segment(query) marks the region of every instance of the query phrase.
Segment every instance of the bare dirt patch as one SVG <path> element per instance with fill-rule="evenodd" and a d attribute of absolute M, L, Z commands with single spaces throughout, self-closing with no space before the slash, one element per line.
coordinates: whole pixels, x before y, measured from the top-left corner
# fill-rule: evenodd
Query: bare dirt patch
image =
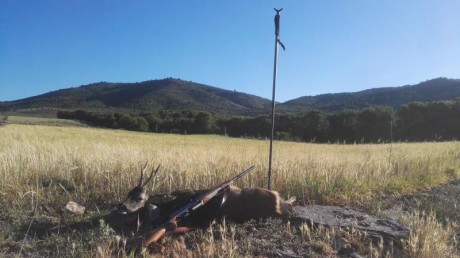
<path fill-rule="evenodd" d="M 390 197 L 383 200 L 379 203 L 384 214 L 391 218 L 398 219 L 402 214 L 411 212 L 415 210 L 419 210 L 428 213 L 432 212 L 442 221 L 452 221 L 460 223 L 460 178 L 456 178 L 445 184 L 425 189 L 421 191 L 411 194 L 398 197 Z"/>

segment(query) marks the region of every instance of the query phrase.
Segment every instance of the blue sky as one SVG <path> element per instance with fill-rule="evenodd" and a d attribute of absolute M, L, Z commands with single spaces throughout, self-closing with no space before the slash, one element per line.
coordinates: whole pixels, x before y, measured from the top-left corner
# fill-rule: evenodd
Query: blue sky
<path fill-rule="evenodd" d="M 0 101 L 19 99 L 63 88 L 73 87 L 100 81 L 117 82 L 135 82 L 172 77 L 271 98 L 274 49 L 274 8 L 284 8 L 281 14 L 281 38 L 287 49 L 279 54 L 276 100 L 281 102 L 302 96 L 339 92 L 351 92 L 371 88 L 412 84 L 437 77 L 460 78 L 460 20 L 458 16 L 460 1 L 408 1 L 377 1 L 353 0 L 321 1 L 297 0 L 281 1 L 259 0 L 252 1 L 242 0 L 226 1 L 204 0 L 197 1 L 155 0 L 80 0 L 70 1 L 32 0 L 28 1 L 0 0 Z"/>

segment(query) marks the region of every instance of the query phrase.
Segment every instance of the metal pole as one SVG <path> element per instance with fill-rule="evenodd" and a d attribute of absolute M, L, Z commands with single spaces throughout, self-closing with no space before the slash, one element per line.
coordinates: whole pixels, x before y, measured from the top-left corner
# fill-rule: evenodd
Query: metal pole
<path fill-rule="evenodd" d="M 278 48 L 278 44 L 280 44 L 279 35 L 279 24 L 280 14 L 278 14 L 282 11 L 282 7 L 280 10 L 275 9 L 276 13 L 275 18 L 275 49 L 274 62 L 273 83 L 272 98 L 271 121 L 271 133 L 270 137 L 269 156 L 268 180 L 268 189 L 271 190 L 272 161 L 273 143 L 275 124 L 275 93 L 277 73 L 277 68 Z"/>

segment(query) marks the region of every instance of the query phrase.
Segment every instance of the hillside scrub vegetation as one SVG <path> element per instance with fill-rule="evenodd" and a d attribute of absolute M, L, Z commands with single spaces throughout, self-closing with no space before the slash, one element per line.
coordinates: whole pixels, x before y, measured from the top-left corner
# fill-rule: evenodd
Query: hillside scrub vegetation
<path fill-rule="evenodd" d="M 183 110 L 211 110 L 224 114 L 242 114 L 267 110 L 270 105 L 270 100 L 240 92 L 227 90 L 198 83 L 171 78 L 133 83 L 117 83 L 101 82 L 70 88 L 57 90 L 40 95 L 13 101 L 0 102 L 0 111 L 9 112 L 19 110 L 43 108 L 74 109 L 78 108 L 87 109 L 107 110 L 114 109 L 144 111 L 148 112 L 162 110 L 178 111 Z"/>
<path fill-rule="evenodd" d="M 348 110 L 336 113 L 328 113 L 317 111 L 311 111 L 301 115 L 280 114 L 276 116 L 276 138 L 282 140 L 289 140 L 324 143 L 331 142 L 354 143 L 371 143 L 397 141 L 447 141 L 460 139 L 460 99 L 453 101 L 441 101 L 425 103 L 416 102 L 401 106 L 397 111 L 387 107 L 368 108 L 360 111 Z M 117 112 L 113 113 L 98 113 L 81 110 L 75 111 L 59 111 L 57 117 L 67 119 L 76 119 L 94 126 L 109 128 L 119 128 L 128 130 L 186 134 L 212 134 L 227 135 L 235 137 L 268 138 L 270 133 L 270 120 L 268 116 L 248 117 L 225 117 L 208 112 L 183 111 L 179 112 L 164 111 L 134 114 Z"/>
<path fill-rule="evenodd" d="M 71 110 L 79 109 L 109 112 L 114 110 L 126 112 L 157 112 L 163 110 L 176 111 L 191 110 L 211 112 L 222 115 L 255 116 L 270 113 L 271 100 L 235 90 L 229 90 L 185 80 L 170 78 L 133 83 L 121 83 L 99 82 L 72 88 L 62 89 L 31 97 L 12 101 L 0 101 L 0 112 L 11 112 L 35 109 L 48 109 Z M 312 110 L 320 110 L 326 112 L 339 112 L 345 110 L 359 110 L 379 106 L 384 106 L 395 108 L 417 101 L 427 102 L 451 100 L 460 97 L 460 79 L 436 78 L 413 85 L 408 85 L 397 87 L 374 88 L 356 92 L 332 93 L 313 96 L 304 96 L 281 103 L 277 103 L 277 110 L 283 113 L 303 114 Z"/>
<path fill-rule="evenodd" d="M 97 218 L 107 213 L 113 205 L 121 201 L 138 180 L 140 168 L 147 161 L 152 165 L 161 164 L 161 170 L 150 192 L 169 192 L 176 189 L 211 187 L 256 164 L 256 171 L 240 179 L 236 184 L 241 187 L 266 187 L 267 151 L 268 141 L 234 138 L 211 135 L 181 135 L 146 133 L 78 127 L 60 127 L 16 125 L 12 124 L 0 128 L 0 240 L 0 255 L 63 257 L 68 256 L 125 256 L 123 245 L 127 239 L 116 234 Z M 332 204 L 363 209 L 378 215 L 383 201 L 441 184 L 460 176 L 460 146 L 458 142 L 371 144 L 350 145 L 301 143 L 279 141 L 274 145 L 273 186 L 285 198 L 296 196 L 299 204 Z M 307 224 L 294 228 L 280 221 L 269 221 L 258 224 L 232 225 L 220 225 L 179 238 L 168 237 L 164 244 L 177 255 L 199 256 L 205 254 L 209 257 L 222 256 L 242 257 L 258 255 L 271 256 L 279 244 L 269 241 L 287 241 L 308 256 L 317 253 L 326 256 L 334 255 L 333 244 L 336 238 L 346 238 L 362 254 L 377 257 L 385 254 L 378 244 L 366 242 L 363 236 L 355 232 L 346 233 L 331 229 L 315 228 Z M 402 221 L 414 231 L 407 243 L 402 243 L 400 251 L 407 257 L 454 257 L 458 248 L 455 240 L 456 224 L 438 220 L 436 214 L 417 213 Z M 68 214 L 63 209 L 68 201 L 74 201 L 87 207 L 85 214 L 80 216 Z M 428 232 L 436 232 L 437 238 L 430 238 Z"/>

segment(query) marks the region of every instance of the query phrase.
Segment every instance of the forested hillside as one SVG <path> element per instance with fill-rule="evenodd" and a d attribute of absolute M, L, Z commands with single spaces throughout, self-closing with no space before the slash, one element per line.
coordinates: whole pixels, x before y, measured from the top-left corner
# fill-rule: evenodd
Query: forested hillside
<path fill-rule="evenodd" d="M 270 112 L 271 101 L 264 98 L 240 92 L 232 91 L 179 79 L 168 78 L 161 80 L 154 80 L 137 83 L 111 83 L 103 82 L 55 91 L 37 96 L 14 101 L 0 102 L 0 111 L 11 111 L 37 109 L 70 110 L 84 109 L 89 111 L 118 112 L 129 112 L 192 111 L 196 112 L 203 111 L 226 115 L 235 115 L 256 116 Z M 277 112 L 287 114 L 301 114 L 313 110 L 328 112 L 338 112 L 347 109 L 360 110 L 373 107 L 384 106 L 395 108 L 417 101 L 424 102 L 450 100 L 460 97 L 460 80 L 456 79 L 438 78 L 413 85 L 372 89 L 351 93 L 336 93 L 302 97 L 282 103 L 277 103 Z"/>
<path fill-rule="evenodd" d="M 435 78 L 415 85 L 409 85 L 398 87 L 390 87 L 370 89 L 362 91 L 350 93 L 345 93 L 325 94 L 314 96 L 306 96 L 285 102 L 279 105 L 279 110 L 289 112 L 302 112 L 312 110 L 319 110 L 331 112 L 341 111 L 347 109 L 359 110 L 370 107 L 379 106 L 388 106 L 396 109 L 402 105 L 417 101 L 422 102 L 427 102 L 445 100 L 451 100 L 460 97 L 460 79 Z"/>
<path fill-rule="evenodd" d="M 260 97 L 177 79 L 163 79 L 138 83 L 99 83 L 55 91 L 38 96 L 20 100 L 0 103 L 0 109 L 5 113 L 18 110 L 51 109 L 61 118 L 77 119 L 93 126 L 165 133 L 198 134 L 218 134 L 239 137 L 269 138 L 270 126 L 270 101 Z M 460 139 L 460 80 L 454 79 L 438 78 L 410 86 L 372 89 L 354 93 L 327 94 L 310 97 L 304 97 L 277 105 L 276 130 L 276 138 L 285 140 L 325 142 L 348 142 L 411 141 L 423 141 Z"/>
<path fill-rule="evenodd" d="M 319 111 L 309 111 L 302 115 L 282 114 L 276 116 L 276 139 L 315 142 L 344 142 L 348 143 L 363 142 L 416 141 L 439 141 L 460 139 L 460 98 L 453 101 L 442 101 L 426 103 L 416 102 L 405 105 L 396 110 L 388 107 L 369 108 L 359 111 L 345 111 L 333 113 L 327 113 Z M 59 118 L 77 119 L 95 126 L 141 131 L 148 131 L 164 133 L 197 134 L 218 134 L 239 137 L 268 138 L 270 131 L 270 121 L 269 116 L 245 117 L 224 117 L 208 112 L 167 112 L 130 114 L 122 113 L 94 113 L 81 110 L 70 112 L 58 112 Z"/>
<path fill-rule="evenodd" d="M 263 110 L 267 110 L 271 102 L 263 98 L 239 92 L 226 90 L 193 82 L 170 78 L 160 80 L 155 80 L 136 83 L 113 83 L 101 82 L 73 88 L 64 89 L 29 98 L 13 101 L 0 103 L 0 110 L 6 111 L 39 108 L 72 109 L 101 110 L 106 111 L 114 110 L 121 111 L 140 111 L 147 112 L 164 110 L 173 111 L 209 111 L 224 114 L 246 114 Z"/>

